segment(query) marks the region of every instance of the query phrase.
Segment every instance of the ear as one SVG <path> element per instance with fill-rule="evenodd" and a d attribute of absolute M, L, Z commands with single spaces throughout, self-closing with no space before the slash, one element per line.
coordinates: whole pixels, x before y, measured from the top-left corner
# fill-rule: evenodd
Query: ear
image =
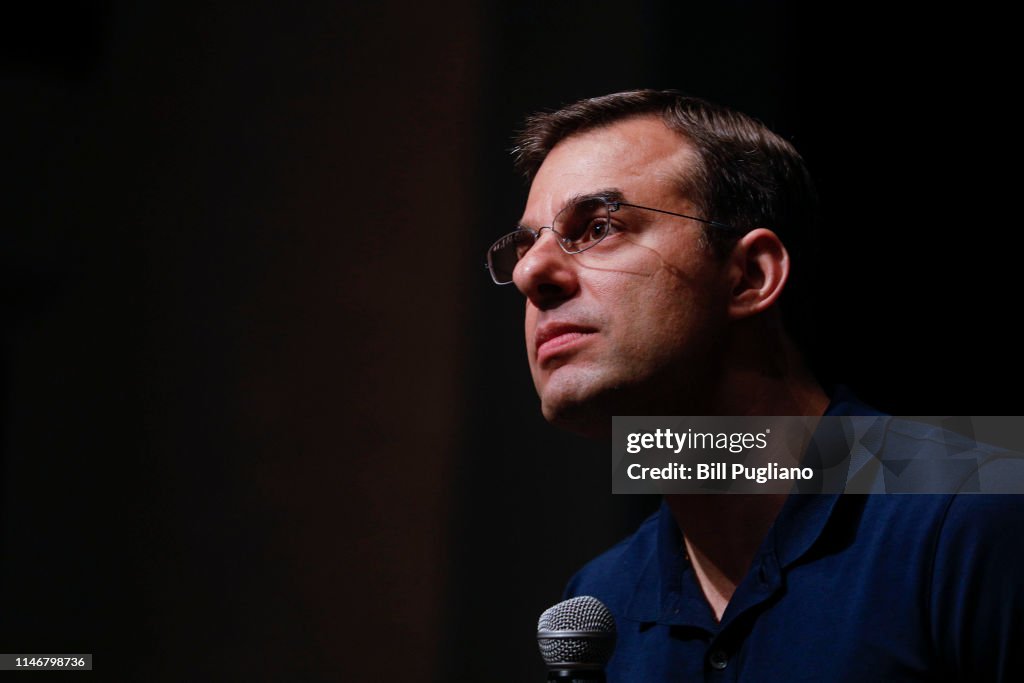
<path fill-rule="evenodd" d="M 789 275 L 790 261 L 788 253 L 780 238 L 772 230 L 758 227 L 744 235 L 734 247 L 729 257 L 729 275 L 732 288 L 729 303 L 729 316 L 733 319 L 741 319 L 755 315 L 773 306 L 781 294 Z"/>

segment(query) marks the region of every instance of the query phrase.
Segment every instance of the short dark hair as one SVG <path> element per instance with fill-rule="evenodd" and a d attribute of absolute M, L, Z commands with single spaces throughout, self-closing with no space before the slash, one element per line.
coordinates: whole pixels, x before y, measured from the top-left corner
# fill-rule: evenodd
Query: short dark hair
<path fill-rule="evenodd" d="M 781 303 L 786 327 L 797 344 L 809 352 L 814 347 L 813 316 L 809 315 L 816 259 L 817 194 L 804 161 L 794 146 L 753 117 L 701 99 L 687 96 L 676 90 L 642 90 L 617 93 L 579 101 L 553 112 L 541 112 L 528 117 L 524 130 L 517 135 L 514 153 L 517 167 L 530 182 L 552 148 L 567 137 L 639 116 L 658 115 L 668 128 L 678 133 L 693 146 L 699 159 L 696 168 L 680 169 L 680 194 L 694 203 L 706 218 L 747 231 L 760 227 L 770 228 L 781 237 L 793 259 L 793 268 Z M 736 241 L 736 235 L 704 224 L 703 237 L 714 255 L 722 258 Z"/>
<path fill-rule="evenodd" d="M 817 211 L 816 193 L 803 159 L 790 143 L 750 116 L 673 90 L 648 90 L 623 92 L 582 100 L 553 112 L 542 112 L 530 116 L 513 149 L 518 169 L 531 181 L 551 149 L 567 137 L 638 116 L 658 115 L 668 128 L 679 133 L 694 147 L 699 159 L 697 167 L 680 176 L 680 192 L 696 205 L 706 218 L 747 230 L 765 226 L 778 233 L 792 253 L 810 251 Z M 718 253 L 733 242 L 734 235 L 705 225 L 705 239 Z"/>

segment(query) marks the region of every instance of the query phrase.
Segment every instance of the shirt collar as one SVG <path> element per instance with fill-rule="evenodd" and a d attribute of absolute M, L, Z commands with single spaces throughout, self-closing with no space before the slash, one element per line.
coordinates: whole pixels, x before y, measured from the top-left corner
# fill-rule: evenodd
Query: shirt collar
<path fill-rule="evenodd" d="M 642 622 L 705 626 L 704 612 L 711 614 L 702 595 L 694 595 L 683 586 L 683 578 L 688 568 L 681 531 L 667 504 L 663 501 L 658 516 L 656 550 L 650 553 L 638 579 L 625 613 L 626 618 Z M 840 494 L 794 494 L 789 496 L 763 542 L 752 567 L 766 567 L 768 577 L 776 587 L 781 586 L 781 575 L 784 570 L 805 555 L 821 536 L 836 507 Z M 884 414 L 859 401 L 847 387 L 838 385 L 832 395 L 825 416 L 880 416 Z M 823 435 L 825 442 L 843 437 L 841 432 Z M 695 601 L 703 602 L 702 609 L 686 603 Z M 695 614 L 699 615 L 697 624 L 693 623 Z M 728 618 L 730 610 L 724 616 Z"/>

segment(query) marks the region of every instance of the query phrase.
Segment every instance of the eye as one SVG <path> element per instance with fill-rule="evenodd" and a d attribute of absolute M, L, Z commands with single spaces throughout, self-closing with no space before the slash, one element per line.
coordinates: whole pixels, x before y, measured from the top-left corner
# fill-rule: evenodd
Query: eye
<path fill-rule="evenodd" d="M 578 241 L 581 245 L 592 244 L 604 238 L 608 234 L 614 232 L 614 228 L 610 223 L 606 216 L 591 218 Z"/>
<path fill-rule="evenodd" d="M 556 217 L 553 228 L 556 233 L 561 236 L 563 245 L 568 251 L 580 251 L 589 247 L 604 239 L 615 230 L 611 220 L 609 208 L 607 202 L 600 198 L 592 198 L 569 206 Z"/>

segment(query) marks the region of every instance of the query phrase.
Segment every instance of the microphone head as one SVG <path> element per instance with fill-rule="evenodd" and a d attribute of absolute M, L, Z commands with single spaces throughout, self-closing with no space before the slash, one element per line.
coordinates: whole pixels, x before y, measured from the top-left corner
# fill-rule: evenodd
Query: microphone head
<path fill-rule="evenodd" d="M 578 596 L 554 605 L 541 614 L 538 624 L 538 642 L 542 656 L 549 669 L 602 669 L 610 657 L 614 648 L 616 632 L 614 618 L 606 606 L 593 596 Z"/>

